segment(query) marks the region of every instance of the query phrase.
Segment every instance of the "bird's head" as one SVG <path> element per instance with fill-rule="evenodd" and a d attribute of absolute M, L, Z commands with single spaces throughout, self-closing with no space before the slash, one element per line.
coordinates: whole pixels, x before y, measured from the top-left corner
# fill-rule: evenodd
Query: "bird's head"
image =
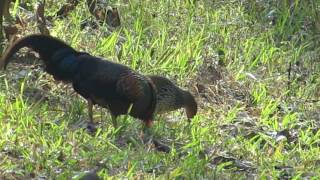
<path fill-rule="evenodd" d="M 183 93 L 184 109 L 185 107 L 187 117 L 189 120 L 193 118 L 197 113 L 197 104 L 194 98 L 190 92 L 186 91 L 184 91 Z"/>

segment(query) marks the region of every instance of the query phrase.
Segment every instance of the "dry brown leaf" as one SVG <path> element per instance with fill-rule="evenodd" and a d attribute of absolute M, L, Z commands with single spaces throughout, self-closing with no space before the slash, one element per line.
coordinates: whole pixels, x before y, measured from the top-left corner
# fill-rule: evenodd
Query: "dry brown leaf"
<path fill-rule="evenodd" d="M 15 24 L 19 25 L 21 27 L 26 27 L 27 24 L 28 23 L 19 16 L 17 14 L 16 17 Z"/>
<path fill-rule="evenodd" d="M 41 22 L 45 22 L 44 12 L 45 2 L 44 0 L 43 2 L 38 5 L 36 12 L 36 18 L 38 22 L 41 21 Z"/>
<path fill-rule="evenodd" d="M 79 0 L 70 0 L 60 8 L 56 14 L 57 17 L 61 18 L 65 18 L 70 12 L 70 11 L 74 10 L 77 5 L 79 4 Z"/>
<path fill-rule="evenodd" d="M 36 14 L 37 24 L 38 28 L 41 33 L 41 34 L 50 35 L 50 33 L 47 27 L 46 20 L 44 16 L 45 6 L 45 1 L 41 2 L 38 6 L 36 10 Z"/>
<path fill-rule="evenodd" d="M 107 24 L 112 27 L 119 27 L 121 25 L 119 13 L 117 8 L 111 8 L 113 9 L 108 9 L 107 14 Z"/>
<path fill-rule="evenodd" d="M 87 5 L 91 14 L 101 23 L 102 23 L 106 22 L 109 26 L 114 27 L 118 27 L 121 25 L 119 13 L 117 8 L 111 8 L 109 5 L 107 8 L 103 8 L 106 6 L 102 5 L 98 5 L 96 0 L 87 0 Z"/>
<path fill-rule="evenodd" d="M 19 30 L 17 26 L 18 25 L 6 25 L 8 26 L 3 26 L 3 31 L 4 29 L 6 39 L 9 41 L 14 40 L 16 36 L 16 34 L 17 34 Z"/>
<path fill-rule="evenodd" d="M 87 0 L 87 5 L 89 9 L 89 11 L 91 14 L 95 14 L 94 13 L 96 6 L 96 0 Z"/>
<path fill-rule="evenodd" d="M 0 41 L 2 42 L 4 39 L 3 32 L 2 34 L 3 26 L 3 19 L 4 15 L 5 17 L 9 16 L 9 0 L 1 0 L 0 3 Z"/>

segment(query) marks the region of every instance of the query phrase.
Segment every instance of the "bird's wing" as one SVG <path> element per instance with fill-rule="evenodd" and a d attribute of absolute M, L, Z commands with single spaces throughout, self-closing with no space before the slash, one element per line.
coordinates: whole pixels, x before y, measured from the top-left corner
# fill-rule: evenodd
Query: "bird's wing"
<path fill-rule="evenodd" d="M 117 80 L 116 91 L 120 94 L 121 94 L 125 96 L 131 101 L 133 102 L 140 98 L 144 96 L 147 85 L 148 86 L 147 81 L 143 76 L 133 73 L 128 73 L 128 74 L 120 76 L 118 82 Z"/>

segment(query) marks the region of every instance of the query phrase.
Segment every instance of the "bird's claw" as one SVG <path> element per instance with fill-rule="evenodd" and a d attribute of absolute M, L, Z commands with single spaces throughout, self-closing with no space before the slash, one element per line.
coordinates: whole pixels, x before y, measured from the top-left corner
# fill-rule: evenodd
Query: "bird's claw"
<path fill-rule="evenodd" d="M 97 128 L 95 124 L 90 122 L 87 124 L 87 131 L 91 133 L 95 133 L 97 130 Z"/>

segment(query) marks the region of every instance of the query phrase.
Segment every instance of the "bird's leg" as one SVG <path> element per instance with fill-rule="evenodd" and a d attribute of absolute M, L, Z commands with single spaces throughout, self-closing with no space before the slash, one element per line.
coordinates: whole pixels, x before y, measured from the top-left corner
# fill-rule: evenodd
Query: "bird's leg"
<path fill-rule="evenodd" d="M 96 129 L 93 119 L 93 103 L 91 99 L 88 99 L 87 101 L 88 109 L 89 123 L 88 122 L 87 128 L 89 131 L 94 132 Z"/>
<path fill-rule="evenodd" d="M 147 138 L 151 138 L 152 140 L 152 138 L 151 134 L 152 136 L 151 130 L 152 124 L 152 120 L 150 119 L 145 121 L 144 122 L 142 134 L 143 139 Z"/>
<path fill-rule="evenodd" d="M 150 119 L 146 121 L 145 120 L 145 125 L 147 128 L 151 128 L 153 123 L 151 119 Z"/>
<path fill-rule="evenodd" d="M 112 123 L 115 129 L 117 129 L 118 126 L 117 121 L 117 117 L 115 115 L 111 115 L 112 117 Z"/>
<path fill-rule="evenodd" d="M 89 121 L 91 124 L 94 124 L 93 119 L 93 104 L 91 99 L 88 99 L 88 104 L 87 102 L 88 107 L 88 111 Z"/>

